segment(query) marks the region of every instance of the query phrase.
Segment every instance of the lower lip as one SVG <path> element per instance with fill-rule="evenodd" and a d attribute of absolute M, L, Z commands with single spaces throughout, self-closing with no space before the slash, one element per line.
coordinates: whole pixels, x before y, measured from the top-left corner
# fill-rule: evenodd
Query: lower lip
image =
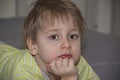
<path fill-rule="evenodd" d="M 71 58 L 73 56 L 70 54 L 65 54 L 58 56 L 58 58 Z"/>

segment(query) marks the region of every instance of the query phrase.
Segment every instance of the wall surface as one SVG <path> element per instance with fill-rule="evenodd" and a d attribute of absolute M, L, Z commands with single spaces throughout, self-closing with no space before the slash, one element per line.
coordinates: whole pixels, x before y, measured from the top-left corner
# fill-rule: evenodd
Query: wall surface
<path fill-rule="evenodd" d="M 18 11 L 17 16 L 21 17 L 22 16 L 26 16 L 28 13 L 32 4 L 35 0 L 17 0 L 18 8 L 18 9 L 17 13 Z"/>
<path fill-rule="evenodd" d="M 111 3 L 113 3 L 113 7 L 112 14 L 113 12 L 112 19 L 113 17 L 112 22 L 112 34 L 116 36 L 120 36 L 120 0 L 115 0 Z"/>
<path fill-rule="evenodd" d="M 98 20 L 97 24 L 98 26 L 97 31 L 109 34 L 111 34 L 111 26 L 112 22 L 111 24 L 112 18 L 111 19 L 112 15 L 112 0 L 99 0 L 98 4 L 99 2 L 98 7 Z"/>
<path fill-rule="evenodd" d="M 7 18 L 12 17 L 16 17 L 16 8 L 15 5 L 16 7 L 15 0 L 0 0 L 0 18 Z"/>

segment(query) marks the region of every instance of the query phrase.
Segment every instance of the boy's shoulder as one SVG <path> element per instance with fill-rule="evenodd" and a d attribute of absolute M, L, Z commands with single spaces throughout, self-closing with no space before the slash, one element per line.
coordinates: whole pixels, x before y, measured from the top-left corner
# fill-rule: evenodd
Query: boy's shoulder
<path fill-rule="evenodd" d="M 42 78 L 40 79 L 45 80 L 41 73 L 40 72 L 40 71 L 34 59 L 27 49 L 23 50 L 20 50 L 14 47 L 7 44 L 0 44 L 0 80 L 11 80 L 11 78 L 15 78 L 15 80 L 17 80 L 19 76 L 20 80 L 21 79 L 25 76 L 31 77 L 31 75 L 31 73 L 35 75 L 36 76 L 32 76 L 33 77 L 36 79 Z M 24 74 L 21 74 L 22 73 Z"/>
<path fill-rule="evenodd" d="M 99 78 L 92 68 L 87 62 L 83 56 L 82 57 L 81 55 L 80 60 L 77 66 L 78 69 L 79 79 L 84 80 L 101 80 Z"/>
<path fill-rule="evenodd" d="M 21 80 L 25 78 L 25 79 L 28 78 L 26 79 L 31 79 L 31 78 L 35 80 L 40 80 L 38 79 L 45 80 L 44 76 L 42 75 L 41 70 L 37 64 L 33 56 L 30 54 L 28 49 L 26 49 L 23 51 L 24 55 L 19 62 L 16 67 L 13 73 L 13 75 L 15 79 L 16 80 L 20 79 Z"/>

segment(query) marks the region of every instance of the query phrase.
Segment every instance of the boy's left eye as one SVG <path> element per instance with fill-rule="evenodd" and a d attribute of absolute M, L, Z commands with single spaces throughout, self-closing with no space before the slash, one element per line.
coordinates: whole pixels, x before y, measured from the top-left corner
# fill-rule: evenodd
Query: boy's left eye
<path fill-rule="evenodd" d="M 80 36 L 76 34 L 72 34 L 68 37 L 71 39 L 76 39 Z"/>

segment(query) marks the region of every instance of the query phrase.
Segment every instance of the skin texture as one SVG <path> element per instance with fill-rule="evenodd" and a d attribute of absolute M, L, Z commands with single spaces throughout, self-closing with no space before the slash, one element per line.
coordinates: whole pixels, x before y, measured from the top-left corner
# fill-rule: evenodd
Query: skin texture
<path fill-rule="evenodd" d="M 46 25 L 44 26 L 48 26 L 43 28 L 38 31 L 36 39 L 36 42 L 33 42 L 30 38 L 28 39 L 27 40 L 28 47 L 32 55 L 34 56 L 37 63 L 40 68 L 41 69 L 49 76 L 51 80 L 61 80 L 59 79 L 66 80 L 77 80 L 77 75 L 78 77 L 77 70 L 76 66 L 79 60 L 80 56 L 81 48 L 80 43 L 81 37 L 79 33 L 80 33 L 78 27 L 74 25 L 72 18 L 70 16 L 69 20 L 65 19 L 67 20 L 56 19 L 54 25 Z"/>

